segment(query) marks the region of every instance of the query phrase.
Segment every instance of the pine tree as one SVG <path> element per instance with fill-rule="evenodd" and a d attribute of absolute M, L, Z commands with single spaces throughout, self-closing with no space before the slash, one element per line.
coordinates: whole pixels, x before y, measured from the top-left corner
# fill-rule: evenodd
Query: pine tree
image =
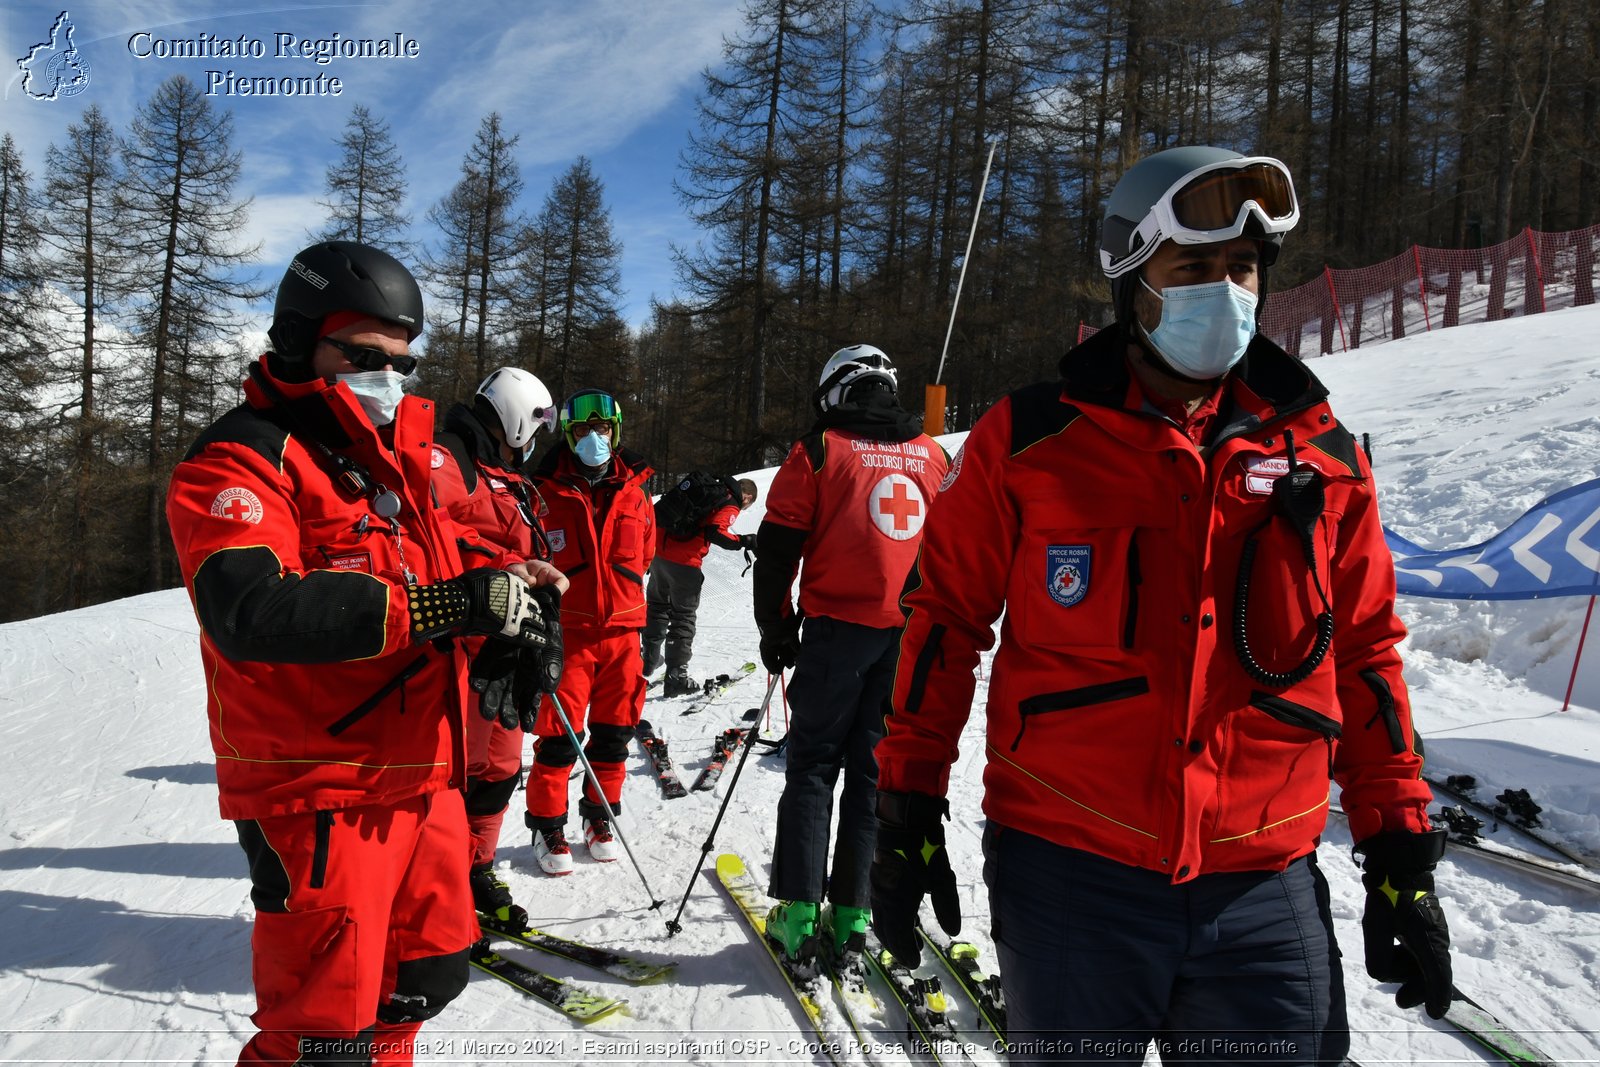
<path fill-rule="evenodd" d="M 815 57 L 809 51 L 820 30 L 818 10 L 827 0 L 746 0 L 744 33 L 725 42 L 722 69 L 703 73 L 705 89 L 699 103 L 699 127 L 683 156 L 685 181 L 677 186 L 680 198 L 694 219 L 710 231 L 711 249 L 698 253 L 678 252 L 678 270 L 701 305 L 724 322 L 729 333 L 724 350 L 744 355 L 723 377 L 722 391 L 743 386 L 745 423 L 740 433 L 755 457 L 778 446 L 789 436 L 791 419 L 786 411 L 779 425 L 766 425 L 774 310 L 782 298 L 773 278 L 786 202 L 795 203 L 804 185 L 796 144 L 814 144 L 821 136 L 819 113 L 805 108 L 817 85 Z"/>
<path fill-rule="evenodd" d="M 43 575 L 53 555 L 44 551 L 45 540 L 35 535 L 54 494 L 52 476 L 57 465 L 50 446 L 51 413 L 37 408 L 41 388 L 47 384 L 46 334 L 42 313 L 45 293 L 40 283 L 39 202 L 19 149 L 9 131 L 0 140 L 0 540 L 7 548 L 0 556 L 0 590 L 4 593 L 0 620 L 33 613 L 52 605 L 51 592 Z"/>
<path fill-rule="evenodd" d="M 442 379 L 480 381 L 511 345 L 501 339 L 510 336 L 514 274 L 526 240 L 527 226 L 516 205 L 523 184 L 513 151 L 520 137 L 506 135 L 498 112 L 485 116 L 461 164 L 462 178 L 428 213 L 428 221 L 442 234 L 440 239 L 424 270 L 435 292 L 447 298 L 454 317 L 438 311 L 434 321 L 452 331 L 453 339 L 438 338 L 429 348 L 444 358 L 423 369 L 429 387 L 438 389 Z"/>
<path fill-rule="evenodd" d="M 236 275 L 257 254 L 257 247 L 239 248 L 233 242 L 247 220 L 249 201 L 235 199 L 232 189 L 240 173 L 241 153 L 233 147 L 232 114 L 217 110 L 191 80 L 177 74 L 165 81 L 137 112 L 122 150 L 127 179 L 116 204 L 125 226 L 119 252 L 129 260 L 131 289 L 148 295 L 134 310 L 135 333 L 148 356 L 147 375 L 136 384 L 135 404 L 146 404 L 147 588 L 163 588 L 169 572 L 163 510 L 165 483 L 178 449 L 200 428 L 197 419 L 212 406 L 188 393 L 211 377 L 196 372 L 195 361 L 210 358 L 207 347 L 232 325 L 230 305 L 261 298 L 264 292 Z"/>
<path fill-rule="evenodd" d="M 116 554 L 92 548 L 115 523 L 100 507 L 107 502 L 106 483 L 120 480 L 101 457 L 101 437 L 108 422 L 97 397 L 97 380 L 103 373 L 98 334 L 107 312 L 115 311 L 126 284 L 118 251 L 122 222 L 114 203 L 122 178 L 116 134 L 98 105 L 90 105 L 77 123 L 68 124 L 65 143 L 49 147 L 43 233 L 51 252 L 46 268 L 51 281 L 81 308 L 81 319 L 70 361 L 76 388 L 76 414 L 68 431 L 72 439 L 73 487 L 70 521 L 60 536 L 80 549 L 69 555 L 65 605 L 76 608 L 91 602 L 91 574 Z"/>
<path fill-rule="evenodd" d="M 40 336 L 39 316 L 40 252 L 39 202 L 12 135 L 8 131 L 0 141 L 0 429 L 19 428 L 31 413 L 30 390 L 43 381 L 42 362 L 36 357 Z"/>
<path fill-rule="evenodd" d="M 614 334 L 613 324 L 618 320 L 621 247 L 613 236 L 610 212 L 603 201 L 604 188 L 587 158 L 582 156 L 554 182 L 535 224 L 540 243 L 525 263 L 524 275 L 537 279 L 537 315 L 549 344 L 547 362 L 554 361 L 546 380 L 560 398 L 587 382 L 613 390 L 617 383 L 600 380 L 620 369 L 596 358 L 599 341 Z"/>
<path fill-rule="evenodd" d="M 329 212 L 329 222 L 317 236 L 322 240 L 352 240 L 376 247 L 403 258 L 408 248 L 406 236 L 411 220 L 403 209 L 407 188 L 404 165 L 386 122 L 374 116 L 365 106 L 356 105 L 337 143 L 342 155 L 326 170 L 325 187 L 328 199 L 320 202 Z"/>

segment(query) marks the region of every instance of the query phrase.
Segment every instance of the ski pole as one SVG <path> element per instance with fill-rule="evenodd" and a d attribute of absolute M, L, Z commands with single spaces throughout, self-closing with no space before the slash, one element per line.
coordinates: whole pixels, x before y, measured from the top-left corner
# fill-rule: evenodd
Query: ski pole
<path fill-rule="evenodd" d="M 581 741 L 566 711 L 554 693 L 548 693 L 550 700 L 571 742 L 600 803 L 615 834 L 621 842 L 651 901 L 649 910 L 659 910 L 667 901 L 654 897 L 653 891 L 628 842 L 605 795 L 596 773 L 582 747 Z"/>
<path fill-rule="evenodd" d="M 693 888 L 695 878 L 714 846 L 715 836 L 731 799 L 744 766 L 759 736 L 762 715 L 766 713 L 779 680 L 782 676 L 781 672 L 771 678 L 759 713 L 743 743 L 743 749 L 723 801 L 718 811 L 674 917 L 666 923 L 670 937 L 681 931 L 680 919 Z"/>

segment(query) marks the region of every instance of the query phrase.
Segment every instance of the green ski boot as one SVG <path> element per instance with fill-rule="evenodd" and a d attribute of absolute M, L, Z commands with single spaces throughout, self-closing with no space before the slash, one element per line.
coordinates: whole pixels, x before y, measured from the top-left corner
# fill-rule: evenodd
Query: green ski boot
<path fill-rule="evenodd" d="M 829 905 L 823 915 L 823 926 L 827 936 L 827 942 L 836 960 L 844 960 L 850 955 L 858 955 L 865 950 L 867 933 L 870 920 L 870 909 L 862 907 Z"/>
<path fill-rule="evenodd" d="M 790 960 L 800 960 L 815 957 L 817 950 L 817 936 L 819 905 L 813 901 L 782 901 L 770 910 L 766 922 L 766 935 Z"/>

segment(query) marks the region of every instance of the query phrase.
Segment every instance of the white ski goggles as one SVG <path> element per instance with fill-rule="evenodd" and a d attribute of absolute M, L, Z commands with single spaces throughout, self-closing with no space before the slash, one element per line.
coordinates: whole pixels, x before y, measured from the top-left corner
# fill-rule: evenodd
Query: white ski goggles
<path fill-rule="evenodd" d="M 1100 253 L 1103 272 L 1111 279 L 1122 275 L 1147 261 L 1164 239 L 1187 245 L 1217 243 L 1239 237 L 1254 224 L 1251 236 L 1266 236 L 1286 233 L 1298 223 L 1300 215 L 1292 179 L 1285 164 L 1272 157 L 1245 157 L 1208 164 L 1183 176 L 1163 193 L 1129 236 L 1127 246 L 1131 250 L 1119 257 L 1102 247 Z"/>

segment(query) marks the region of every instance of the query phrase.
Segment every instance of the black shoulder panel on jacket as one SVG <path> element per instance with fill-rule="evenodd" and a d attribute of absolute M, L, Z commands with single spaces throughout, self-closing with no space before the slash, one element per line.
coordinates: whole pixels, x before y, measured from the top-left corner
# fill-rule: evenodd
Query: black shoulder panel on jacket
<path fill-rule="evenodd" d="M 1353 435 L 1341 425 L 1336 424 L 1328 430 L 1310 439 L 1308 444 L 1343 465 L 1351 477 L 1363 478 L 1357 453 L 1357 445 Z"/>
<path fill-rule="evenodd" d="M 1011 394 L 1012 430 L 1011 455 L 1015 456 L 1042 440 L 1059 433 L 1081 415 L 1080 409 L 1061 400 L 1062 384 L 1056 381 L 1032 384 Z"/>
<path fill-rule="evenodd" d="M 240 404 L 220 417 L 193 442 L 184 457 L 185 461 L 192 459 L 213 443 L 239 443 L 259 453 L 274 469 L 281 469 L 285 445 L 289 435 L 287 430 L 272 420 L 266 413 L 247 404 Z"/>
<path fill-rule="evenodd" d="M 467 443 L 459 433 L 449 430 L 437 433 L 434 444 L 444 447 L 455 460 L 461 473 L 466 490 L 469 495 L 475 491 L 478 476 L 476 464 L 469 452 Z"/>
<path fill-rule="evenodd" d="M 822 470 L 825 460 L 825 450 L 824 431 L 812 431 L 801 437 L 800 442 L 805 451 L 814 474 Z"/>

